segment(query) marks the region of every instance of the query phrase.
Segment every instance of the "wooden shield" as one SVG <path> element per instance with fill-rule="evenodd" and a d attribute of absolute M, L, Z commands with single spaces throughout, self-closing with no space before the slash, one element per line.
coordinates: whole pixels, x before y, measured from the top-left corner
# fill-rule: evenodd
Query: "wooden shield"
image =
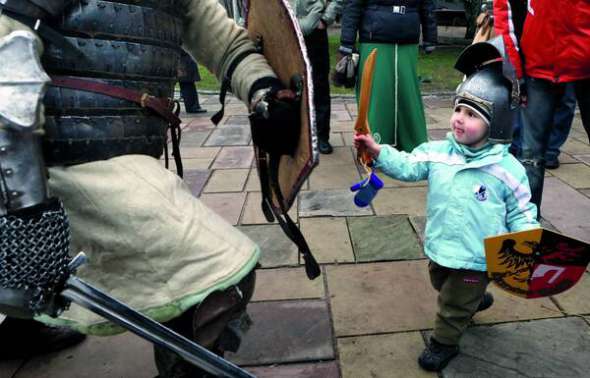
<path fill-rule="evenodd" d="M 302 33 L 292 10 L 286 0 L 248 0 L 246 10 L 246 25 L 250 38 L 256 42 L 261 40 L 264 55 L 275 72 L 285 86 L 289 87 L 291 78 L 298 73 L 303 80 L 301 108 L 301 130 L 298 146 L 294 156 L 281 156 L 278 173 L 279 183 L 284 202 L 282 207 L 279 203 L 273 192 L 272 205 L 278 209 L 282 208 L 289 209 L 292 205 L 302 185 L 309 176 L 313 168 L 318 164 L 319 156 L 315 123 L 315 113 L 313 103 L 313 88 L 311 78 L 311 70 Z"/>
<path fill-rule="evenodd" d="M 586 243 L 549 230 L 539 228 L 531 230 L 505 234 L 484 239 L 488 276 L 501 288 L 515 295 L 526 298 L 538 298 L 558 294 L 574 286 L 583 275 L 590 260 L 590 245 Z"/>

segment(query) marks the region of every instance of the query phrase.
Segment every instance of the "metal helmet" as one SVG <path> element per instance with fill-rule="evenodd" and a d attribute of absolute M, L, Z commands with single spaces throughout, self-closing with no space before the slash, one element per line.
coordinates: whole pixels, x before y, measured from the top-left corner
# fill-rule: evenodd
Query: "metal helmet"
<path fill-rule="evenodd" d="M 489 126 L 488 135 L 490 143 L 510 143 L 512 139 L 512 127 L 519 96 L 518 89 L 513 69 L 504 58 L 504 49 L 501 37 L 488 41 L 474 44 L 466 48 L 460 55 L 454 67 L 466 75 L 465 80 L 458 86 L 454 102 L 455 106 L 465 104 L 481 115 Z"/>

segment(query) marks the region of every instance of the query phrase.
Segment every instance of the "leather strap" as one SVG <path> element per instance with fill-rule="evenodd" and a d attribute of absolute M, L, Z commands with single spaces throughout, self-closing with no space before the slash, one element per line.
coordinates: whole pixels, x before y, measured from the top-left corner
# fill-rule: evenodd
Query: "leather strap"
<path fill-rule="evenodd" d="M 168 121 L 170 125 L 170 133 L 172 141 L 172 152 L 177 168 L 177 173 L 181 178 L 183 175 L 183 169 L 179 147 L 181 135 L 180 125 L 181 121 L 178 116 L 180 109 L 177 102 L 167 98 L 160 98 L 141 92 L 121 87 L 89 80 L 83 79 L 59 76 L 52 76 L 52 85 L 58 87 L 81 90 L 101 94 L 134 102 L 138 104 L 142 107 L 150 109 Z M 168 152 L 167 145 L 165 145 L 166 159 L 166 168 L 168 168 Z"/>
<path fill-rule="evenodd" d="M 278 176 L 280 159 L 280 155 L 269 155 L 258 148 L 256 150 L 262 194 L 262 209 L 267 221 L 272 222 L 276 218 L 280 226 L 289 239 L 296 244 L 304 260 L 306 273 L 309 279 L 313 280 L 319 276 L 321 272 L 319 266 L 312 253 L 304 237 L 299 229 L 288 214 L 278 180 Z M 280 209 L 276 209 L 272 204 L 272 193 L 276 196 L 279 203 Z"/>

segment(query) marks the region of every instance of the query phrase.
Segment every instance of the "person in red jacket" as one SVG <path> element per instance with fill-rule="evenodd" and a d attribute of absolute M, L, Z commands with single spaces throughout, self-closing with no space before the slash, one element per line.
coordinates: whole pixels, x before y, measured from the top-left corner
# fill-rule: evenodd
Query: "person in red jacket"
<path fill-rule="evenodd" d="M 590 0 L 562 0 L 558 2 L 551 0 L 495 0 L 494 5 L 495 32 L 503 37 L 507 55 L 512 63 L 521 84 L 523 135 L 523 145 L 519 158 L 526 168 L 532 192 L 532 201 L 540 210 L 545 169 L 544 158 L 553 124 L 553 117 L 565 88 L 565 83 L 574 83 L 576 95 L 582 118 L 582 122 L 590 139 Z"/>

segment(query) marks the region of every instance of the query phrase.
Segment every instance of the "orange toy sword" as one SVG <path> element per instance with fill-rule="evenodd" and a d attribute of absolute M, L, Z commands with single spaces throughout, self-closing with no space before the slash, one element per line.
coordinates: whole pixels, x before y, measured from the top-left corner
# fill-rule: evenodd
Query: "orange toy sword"
<path fill-rule="evenodd" d="M 370 134 L 370 127 L 368 121 L 368 114 L 371 96 L 373 74 L 374 72 L 377 49 L 374 49 L 365 62 L 362 75 L 358 113 L 354 129 L 357 134 Z M 362 166 L 370 173 L 368 166 L 372 161 L 372 158 L 368 152 L 362 147 L 357 151 L 357 159 Z"/>
<path fill-rule="evenodd" d="M 356 184 L 351 187 L 351 191 L 356 192 L 354 198 L 354 202 L 357 206 L 362 207 L 369 206 L 372 200 L 384 184 L 369 166 L 373 159 L 372 157 L 364 147 L 360 147 L 357 152 L 357 160 L 364 168 L 367 174 L 367 178 Z M 359 109 L 355 126 L 355 132 L 359 134 L 370 134 L 370 128 L 368 122 L 368 113 L 370 102 L 373 76 L 377 51 L 376 48 L 368 57 L 365 63 L 362 76 L 359 105 Z"/>

